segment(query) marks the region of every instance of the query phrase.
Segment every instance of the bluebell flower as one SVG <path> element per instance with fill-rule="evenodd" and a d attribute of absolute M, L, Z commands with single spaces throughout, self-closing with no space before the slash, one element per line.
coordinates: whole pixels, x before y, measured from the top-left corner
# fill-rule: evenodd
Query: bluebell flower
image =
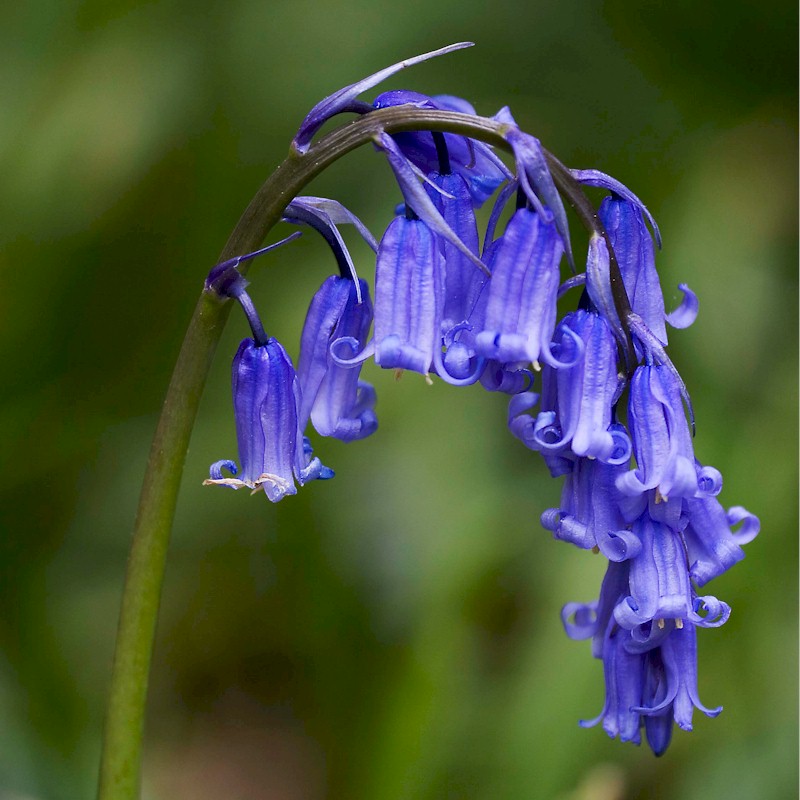
<path fill-rule="evenodd" d="M 603 654 L 606 697 L 603 709 L 596 719 L 581 722 L 582 727 L 589 727 L 601 722 L 607 734 L 638 745 L 641 741 L 641 729 L 644 728 L 647 742 L 655 755 L 660 756 L 665 752 L 671 740 L 674 722 L 684 730 L 692 730 L 692 712 L 695 706 L 711 717 L 718 716 L 722 708 L 707 709 L 698 698 L 695 631 L 688 622 L 683 628 L 672 631 L 659 647 L 643 652 L 630 649 L 631 637 L 627 631 L 612 627 L 605 636 Z"/>
<path fill-rule="evenodd" d="M 441 332 L 444 337 L 456 326 L 466 322 L 484 285 L 489 279 L 461 250 L 445 239 L 440 239 L 439 246 L 446 266 L 441 321 Z M 432 172 L 429 177 L 432 186 L 426 187 L 430 198 L 445 222 L 463 244 L 478 258 L 479 246 L 477 224 L 467 185 L 464 179 L 457 173 L 442 174 L 438 172 Z"/>
<path fill-rule="evenodd" d="M 373 354 L 376 364 L 384 368 L 407 369 L 426 375 L 430 372 L 434 358 L 434 351 L 441 344 L 440 323 L 443 288 L 443 258 L 436 239 L 429 227 L 421 220 L 400 214 L 390 223 L 379 245 L 376 270 L 374 336 L 360 353 L 347 358 L 339 354 L 336 342 L 331 352 L 335 361 L 342 366 L 355 366 Z"/>
<path fill-rule="evenodd" d="M 555 396 L 554 408 L 544 403 L 535 423 L 533 436 L 538 448 L 544 451 L 560 450 L 568 445 L 575 455 L 596 458 L 607 463 L 626 463 L 630 455 L 630 440 L 624 429 L 613 421 L 613 406 L 618 398 L 622 385 L 617 366 L 617 349 L 613 335 L 603 317 L 593 312 L 579 310 L 567 315 L 557 329 L 556 342 L 560 343 L 560 353 L 572 350 L 578 354 L 555 370 L 548 371 L 542 380 L 556 384 L 557 392 L 548 392 L 547 396 Z"/>
<path fill-rule="evenodd" d="M 462 250 L 445 239 L 438 239 L 444 263 L 443 289 L 440 323 L 443 351 L 434 349 L 434 366 L 437 374 L 450 384 L 463 385 L 476 381 L 484 370 L 484 359 L 477 356 L 474 346 L 474 312 L 488 279 L 487 275 L 465 256 Z M 428 178 L 427 191 L 432 202 L 448 226 L 476 258 L 479 251 L 478 231 L 472 201 L 465 179 L 455 172 L 432 172 Z"/>
<path fill-rule="evenodd" d="M 696 296 L 684 282 L 678 285 L 684 296 L 678 308 L 669 314 L 665 312 L 663 295 L 655 265 L 655 256 L 653 242 L 644 220 L 642 208 L 635 203 L 613 196 L 604 199 L 600 207 L 599 216 L 605 227 L 619 264 L 625 286 L 632 308 L 663 344 L 668 344 L 665 322 L 676 328 L 688 328 L 696 319 L 699 305 Z"/>
<path fill-rule="evenodd" d="M 334 473 L 311 455 L 310 447 L 304 440 L 298 422 L 298 408 L 300 404 L 300 391 L 292 362 L 279 342 L 271 337 L 264 345 L 257 345 L 253 339 L 245 339 L 241 344 L 234 359 L 232 372 L 234 409 L 241 471 L 232 460 L 218 461 L 211 465 L 210 476 L 203 485 L 224 485 L 236 489 L 246 486 L 255 492 L 262 490 L 273 503 L 290 494 L 296 494 L 295 478 L 301 486 L 314 479 L 328 479 Z M 222 469 L 227 470 L 237 477 L 223 477 Z"/>
<path fill-rule="evenodd" d="M 676 628 L 664 639 L 659 648 L 646 653 L 647 662 L 645 684 L 642 703 L 633 707 L 634 711 L 643 716 L 649 744 L 657 756 L 661 755 L 669 743 L 673 720 L 683 730 L 692 731 L 693 709 L 697 708 L 710 717 L 717 717 L 723 708 L 706 708 L 700 700 L 697 685 L 697 661 L 696 628 L 692 623 L 686 623 L 680 628 Z"/>
<path fill-rule="evenodd" d="M 678 284 L 684 296 L 678 308 L 669 314 L 665 313 L 663 296 L 655 266 L 654 244 L 661 246 L 660 231 L 651 214 L 638 197 L 617 180 L 596 170 L 573 170 L 572 174 L 583 184 L 603 188 L 612 192 L 601 204 L 598 215 L 605 228 L 617 259 L 631 307 L 657 339 L 665 345 L 667 341 L 665 321 L 675 328 L 687 328 L 695 321 L 698 310 L 697 297 L 685 283 Z M 592 237 L 587 265 L 587 286 L 595 304 L 619 332 L 608 275 L 608 253 L 606 244 L 602 237 Z M 649 222 L 653 235 L 648 231 L 645 219 Z"/>
<path fill-rule="evenodd" d="M 609 196 L 602 201 L 598 214 L 607 232 L 621 271 L 625 287 L 632 309 L 641 316 L 650 329 L 663 343 L 667 343 L 664 302 L 659 279 L 655 264 L 655 255 L 653 241 L 645 223 L 642 208 L 637 204 L 615 196 Z"/>
<path fill-rule="evenodd" d="M 631 381 L 628 415 L 637 467 L 618 478 L 617 485 L 622 493 L 633 495 L 657 488 L 660 498 L 681 497 L 693 497 L 699 493 L 698 477 L 690 430 L 683 409 L 681 387 L 673 372 L 665 366 L 643 365 L 637 369 Z"/>
<path fill-rule="evenodd" d="M 578 458 L 572 462 L 572 469 L 566 476 L 562 494 L 560 507 L 546 510 L 541 517 L 542 527 L 553 532 L 554 538 L 570 542 L 583 549 L 595 548 L 611 561 L 617 562 L 637 557 L 642 545 L 641 538 L 627 527 L 619 506 L 619 498 L 615 483 L 616 477 L 623 468 L 619 466 L 604 464 L 596 459 Z"/>
<path fill-rule="evenodd" d="M 484 331 L 489 295 L 490 281 L 482 274 L 473 272 L 471 279 L 466 275 L 469 287 L 466 296 L 467 322 L 452 329 L 451 341 L 446 340 L 445 366 L 452 376 L 457 372 L 452 363 L 458 355 L 461 359 L 460 374 L 478 376 L 483 387 L 489 391 L 499 391 L 513 395 L 530 389 L 534 378 L 529 359 L 525 358 L 514 362 L 504 361 L 477 355 L 476 336 Z M 484 246 L 482 261 L 493 275 L 500 239 Z"/>
<path fill-rule="evenodd" d="M 352 354 L 359 352 L 365 345 L 372 320 L 372 307 L 367 284 L 363 280 L 358 283 L 339 276 L 330 276 L 323 283 L 311 302 L 302 333 L 298 372 L 302 400 L 299 410 L 299 426 L 303 431 L 310 417 L 316 431 L 324 436 L 331 436 L 347 441 L 364 438 L 377 430 L 377 419 L 374 412 L 375 394 L 373 386 L 359 380 L 360 366 L 345 368 L 336 363 L 331 354 L 331 348 L 336 347 L 341 354 L 345 345 L 349 346 Z"/>
<path fill-rule="evenodd" d="M 514 213 L 503 235 L 493 250 L 492 265 L 492 277 L 485 289 L 486 303 L 482 326 L 475 338 L 475 346 L 478 353 L 501 363 L 511 362 L 538 363 L 540 358 L 549 364 L 560 364 L 551 352 L 550 343 L 555 328 L 556 310 L 556 296 L 559 284 L 559 265 L 563 252 L 563 245 L 549 214 L 545 217 L 527 208 L 520 208 Z"/>
<path fill-rule="evenodd" d="M 659 636 L 657 630 L 666 631 L 666 620 L 673 620 L 678 627 L 688 622 L 704 627 L 718 627 L 726 622 L 730 613 L 730 607 L 712 596 L 698 597 L 692 589 L 683 540 L 680 533 L 653 519 L 645 512 L 633 526 L 633 532 L 641 544 L 639 552 L 630 561 L 630 593 L 617 604 L 613 615 L 618 624 L 629 630 L 639 629 L 635 632 L 641 643 L 646 642 L 649 648 Z M 651 624 L 657 621 L 656 630 Z"/>
<path fill-rule="evenodd" d="M 631 633 L 618 627 L 613 617 L 613 609 L 628 590 L 629 562 L 609 563 L 598 601 L 587 604 L 571 603 L 565 606 L 561 616 L 567 635 L 573 639 L 592 639 L 592 655 L 603 661 L 606 695 L 601 713 L 594 719 L 580 721 L 581 727 L 592 727 L 600 722 L 609 736 L 640 744 L 641 717 L 633 708 L 642 703 L 645 677 L 645 656 L 640 652 L 630 651 Z"/>
<path fill-rule="evenodd" d="M 670 742 L 674 720 L 682 729 L 691 730 L 692 711 L 696 706 L 709 716 L 716 716 L 722 709 L 708 709 L 700 702 L 697 690 L 696 625 L 688 620 L 678 624 L 652 625 L 655 635 L 643 639 L 640 632 L 620 627 L 611 612 L 627 589 L 632 562 L 610 563 L 598 602 L 588 604 L 568 603 L 561 614 L 568 635 L 574 639 L 593 639 L 593 655 L 603 660 L 606 694 L 603 709 L 596 719 L 580 722 L 584 728 L 600 723 L 609 736 L 639 744 L 641 740 L 640 730 L 644 728 L 648 743 L 656 755 L 662 755 Z M 715 615 L 723 621 L 729 609 L 714 598 L 703 598 L 696 602 L 700 607 L 705 599 L 710 609 L 709 616 Z"/>
<path fill-rule="evenodd" d="M 611 738 L 619 737 L 621 741 L 639 745 L 641 741 L 640 729 L 642 724 L 640 713 L 634 709 L 642 704 L 645 688 L 647 654 L 633 653 L 628 650 L 626 645 L 630 638 L 630 633 L 612 626 L 603 640 L 602 656 L 604 672 L 606 697 L 602 711 L 597 717 L 591 720 L 581 720 L 580 727 L 591 727 L 601 722 L 604 730 Z"/>
<path fill-rule="evenodd" d="M 743 545 L 752 541 L 759 532 L 759 519 L 740 506 L 735 506 L 726 511 L 715 497 L 699 497 L 684 500 L 687 524 L 683 533 L 689 564 L 689 573 L 692 579 L 701 586 L 724 572 L 744 557 Z M 738 524 L 742 524 L 737 531 L 731 529 Z"/>

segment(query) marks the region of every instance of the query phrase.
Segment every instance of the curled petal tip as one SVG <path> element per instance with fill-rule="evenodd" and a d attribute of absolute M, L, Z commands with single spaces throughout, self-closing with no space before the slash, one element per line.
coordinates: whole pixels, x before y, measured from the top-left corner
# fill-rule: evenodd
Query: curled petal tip
<path fill-rule="evenodd" d="M 685 283 L 681 283 L 678 287 L 684 296 L 679 306 L 672 312 L 666 315 L 666 321 L 672 328 L 681 329 L 687 328 L 693 324 L 698 314 L 699 308 L 699 302 L 697 296 Z"/>

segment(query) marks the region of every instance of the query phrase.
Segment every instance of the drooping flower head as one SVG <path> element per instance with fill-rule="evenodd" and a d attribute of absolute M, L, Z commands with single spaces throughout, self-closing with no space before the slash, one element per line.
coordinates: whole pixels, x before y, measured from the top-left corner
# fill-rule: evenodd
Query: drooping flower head
<path fill-rule="evenodd" d="M 300 163 L 324 122 L 343 111 L 372 116 L 375 125 L 355 123 L 349 132 L 368 130 L 375 147 L 387 160 L 405 202 L 377 244 L 359 220 L 332 200 L 296 197 L 284 208 L 283 221 L 316 228 L 332 246 L 341 274 L 326 279 L 312 300 L 303 330 L 298 378 L 281 346 L 267 337 L 231 261 L 212 274 L 207 289 L 238 299 L 248 317 L 255 339 L 244 342 L 234 362 L 234 398 L 242 471 L 240 478 L 222 478 L 223 467 L 237 474 L 234 462 L 216 462 L 209 482 L 264 491 L 273 501 L 296 491 L 295 483 L 331 475 L 312 455 L 302 432 L 310 420 L 320 434 L 354 441 L 375 431 L 374 390 L 359 380 L 359 367 L 371 355 L 380 367 L 437 375 L 456 386 L 479 382 L 488 390 L 509 392 L 508 427 L 528 448 L 540 452 L 551 475 L 565 478 L 560 503 L 541 515 L 542 524 L 555 538 L 601 554 L 610 562 L 597 601 L 566 605 L 562 619 L 571 638 L 592 639 L 592 654 L 603 661 L 606 690 L 603 710 L 597 719 L 609 735 L 639 744 L 643 734 L 657 756 L 666 751 L 675 725 L 690 730 L 694 707 L 714 717 L 720 710 L 702 707 L 697 694 L 696 629 L 723 625 L 731 611 L 727 604 L 697 589 L 743 558 L 742 545 L 758 534 L 758 520 L 739 506 L 726 511 L 717 500 L 723 476 L 694 458 L 694 418 L 686 385 L 667 354 L 667 324 L 679 329 L 693 323 L 699 305 L 686 284 L 678 309 L 668 315 L 654 261 L 661 234 L 646 206 L 624 185 L 597 170 L 570 171 L 533 136 L 519 128 L 507 106 L 490 119 L 475 119 L 475 109 L 464 99 L 393 89 L 366 103 L 359 96 L 402 68 L 469 45 L 461 43 L 395 64 L 332 94 L 312 109 L 294 139 L 292 156 Z M 374 310 L 336 225 L 352 222 L 377 253 Z M 590 231 L 585 273 L 576 274 L 563 196 Z M 514 171 L 508 169 L 489 145 L 449 130 L 487 131 L 513 155 Z M 497 193 L 481 248 L 475 208 Z M 557 302 L 575 286 L 583 289 L 578 305 L 558 322 Z M 609 193 L 596 209 L 580 186 L 600 188 Z M 507 205 L 516 192 L 518 205 L 501 235 L 496 235 Z M 574 275 L 561 284 L 560 263 L 564 255 Z"/>

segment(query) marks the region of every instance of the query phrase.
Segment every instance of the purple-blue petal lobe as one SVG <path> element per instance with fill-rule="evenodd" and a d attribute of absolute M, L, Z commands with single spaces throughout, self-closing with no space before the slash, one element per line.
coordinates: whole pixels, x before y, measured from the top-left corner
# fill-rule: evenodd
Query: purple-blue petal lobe
<path fill-rule="evenodd" d="M 681 283 L 678 287 L 683 294 L 683 299 L 680 305 L 672 312 L 666 315 L 666 321 L 672 328 L 681 329 L 687 328 L 693 324 L 697 317 L 699 309 L 699 302 L 697 296 L 685 283 Z"/>

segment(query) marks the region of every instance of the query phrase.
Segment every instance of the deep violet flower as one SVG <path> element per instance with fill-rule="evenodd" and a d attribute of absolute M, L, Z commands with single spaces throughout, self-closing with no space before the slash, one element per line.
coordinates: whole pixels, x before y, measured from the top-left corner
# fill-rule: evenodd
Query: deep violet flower
<path fill-rule="evenodd" d="M 619 264 L 627 293 L 633 310 L 663 344 L 667 344 L 666 322 L 675 328 L 685 328 L 690 326 L 696 318 L 698 311 L 697 297 L 685 283 L 680 284 L 679 289 L 684 293 L 684 299 L 678 308 L 670 314 L 665 314 L 664 301 L 659 279 L 655 266 L 654 244 L 644 220 L 643 208 L 638 204 L 612 195 L 604 199 L 600 207 L 599 216 L 605 227 Z"/>
<path fill-rule="evenodd" d="M 692 710 L 697 707 L 709 716 L 717 716 L 722 708 L 708 709 L 700 702 L 697 689 L 696 625 L 687 620 L 652 626 L 654 634 L 644 638 L 639 630 L 628 630 L 618 625 L 611 612 L 628 584 L 630 561 L 610 563 L 598 601 L 590 604 L 568 604 L 561 614 L 567 634 L 574 639 L 593 638 L 593 655 L 603 660 L 606 689 L 606 697 L 602 711 L 595 719 L 581 722 L 581 726 L 590 727 L 600 723 L 609 736 L 639 744 L 643 727 L 649 745 L 656 755 L 662 755 L 670 743 L 674 720 L 683 730 L 692 730 Z M 695 602 L 700 608 L 706 600 L 711 615 L 726 619 L 727 606 L 712 598 L 702 598 Z"/>
<path fill-rule="evenodd" d="M 647 654 L 631 653 L 625 646 L 631 636 L 624 630 L 611 626 L 603 641 L 602 655 L 606 692 L 606 697 L 602 711 L 596 718 L 579 722 L 582 727 L 591 727 L 601 722 L 604 730 L 612 738 L 619 737 L 621 741 L 640 744 L 641 716 L 634 709 L 643 702 L 646 668 Z"/>
<path fill-rule="evenodd" d="M 657 756 L 663 755 L 670 743 L 674 722 L 687 731 L 692 729 L 693 708 L 698 708 L 709 717 L 716 717 L 722 708 L 708 709 L 700 701 L 697 689 L 696 633 L 691 623 L 686 623 L 682 628 L 673 630 L 662 642 L 660 646 L 644 652 L 632 651 L 630 634 L 622 629 L 610 627 L 604 639 L 603 658 L 606 687 L 606 699 L 600 715 L 593 720 L 580 722 L 583 727 L 589 727 L 601 722 L 603 728 L 610 737 L 641 744 L 640 730 L 644 728 L 648 745 Z"/>
<path fill-rule="evenodd" d="M 681 729 L 691 732 L 693 711 L 696 707 L 709 717 L 717 717 L 723 708 L 706 708 L 700 700 L 697 685 L 697 659 L 696 626 L 687 621 L 681 628 L 676 628 L 664 639 L 659 648 L 647 653 L 645 684 L 642 704 L 632 709 L 643 715 L 649 745 L 657 755 L 661 755 L 669 743 L 669 736 L 664 728 L 671 730 L 673 719 Z"/>
<path fill-rule="evenodd" d="M 640 627 L 658 621 L 656 628 L 665 629 L 665 620 L 687 621 L 703 627 L 717 627 L 725 623 L 730 613 L 729 606 L 711 596 L 697 598 L 692 588 L 681 535 L 662 523 L 653 520 L 646 512 L 633 526 L 633 533 L 640 542 L 640 551 L 631 559 L 629 578 L 630 594 L 619 601 L 614 610 L 615 621 L 628 630 L 638 629 L 643 641 L 651 641 L 651 634 L 658 634 L 650 628 L 649 632 Z"/>
<path fill-rule="evenodd" d="M 211 465 L 209 478 L 203 485 L 224 485 L 236 489 L 246 486 L 255 492 L 261 490 L 275 503 L 288 494 L 296 494 L 295 479 L 302 485 L 311 480 L 333 478 L 333 472 L 311 455 L 310 448 L 304 440 L 298 424 L 298 407 L 300 403 L 300 390 L 292 363 L 278 340 L 271 338 L 261 347 L 251 339 L 244 339 L 234 359 L 232 372 L 234 409 L 241 471 L 231 460 L 218 461 Z M 223 468 L 240 477 L 223 478 Z"/>
<path fill-rule="evenodd" d="M 440 343 L 440 319 L 442 303 L 444 261 L 436 239 L 429 227 L 421 220 L 398 216 L 390 225 L 380 243 L 376 271 L 375 326 L 375 362 L 383 368 L 406 369 L 425 374 L 431 370 L 435 349 Z"/>

